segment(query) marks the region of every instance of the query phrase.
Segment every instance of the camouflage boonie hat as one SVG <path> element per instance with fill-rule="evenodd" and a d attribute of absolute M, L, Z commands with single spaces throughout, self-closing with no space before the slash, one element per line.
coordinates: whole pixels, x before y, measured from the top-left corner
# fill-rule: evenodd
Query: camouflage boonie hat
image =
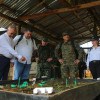
<path fill-rule="evenodd" d="M 48 42 L 48 39 L 46 38 L 41 39 L 45 42 Z"/>
<path fill-rule="evenodd" d="M 67 32 L 63 32 L 62 35 L 62 36 L 69 35 Z"/>

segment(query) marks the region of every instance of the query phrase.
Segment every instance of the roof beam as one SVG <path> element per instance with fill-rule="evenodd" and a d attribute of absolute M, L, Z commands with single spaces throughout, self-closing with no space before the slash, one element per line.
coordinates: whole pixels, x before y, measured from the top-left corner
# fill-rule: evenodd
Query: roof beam
<path fill-rule="evenodd" d="M 62 20 L 60 21 L 62 21 L 69 27 L 74 31 L 72 32 L 78 33 L 77 29 L 76 31 L 75 29 L 70 23 L 65 20 L 60 16 L 57 14 L 55 16 L 60 19 Z M 52 8 L 48 7 L 49 6 L 44 3 L 43 5 L 47 8 L 45 9 L 52 10 Z M 41 0 L 37 0 L 39 1 Z"/>
<path fill-rule="evenodd" d="M 56 32 L 49 30 L 45 29 L 45 27 L 41 25 L 37 24 L 39 25 L 34 25 L 35 28 L 37 28 L 42 31 L 48 34 L 49 35 L 53 36 L 53 38 L 54 36 L 56 40 L 58 40 L 57 35 L 58 34 L 52 34 Z M 32 23 L 33 25 L 34 21 L 33 20 L 29 20 L 31 24 Z"/>
<path fill-rule="evenodd" d="M 57 25 L 61 23 L 61 18 L 60 20 L 52 24 L 47 26 L 46 29 L 52 28 L 52 27 Z M 73 22 L 75 23 L 70 23 L 73 24 L 78 23 L 78 21 Z M 84 19 L 85 19 L 89 16 L 88 15 L 83 18 Z M 66 17 L 63 19 L 69 18 L 69 17 L 70 16 Z"/>
<path fill-rule="evenodd" d="M 35 24 L 36 22 L 30 19 L 29 19 L 29 21 L 31 24 L 33 24 L 34 27 L 44 32 L 44 33 L 47 33 L 48 35 L 50 35 L 53 37 L 57 40 L 58 38 L 56 38 L 57 36 L 54 35 L 54 34 L 51 33 L 55 33 L 49 30 L 47 30 L 42 26 L 43 25 Z M 42 1 L 41 0 L 38 0 L 40 2 L 36 6 L 31 9 L 25 12 L 24 14 L 22 14 L 20 17 L 24 15 L 30 14 L 32 11 L 34 11 L 35 9 L 38 8 L 39 6 L 44 5 L 47 0 L 42 0 Z M 34 23 L 34 24 L 33 23 Z"/>
<path fill-rule="evenodd" d="M 56 43 L 60 42 L 58 41 L 53 37 L 49 35 L 44 32 L 43 32 L 38 29 L 34 27 L 33 26 L 33 25 L 28 24 L 22 21 L 20 21 L 16 19 L 15 19 L 3 14 L 0 12 L 0 17 L 4 17 L 3 18 L 8 20 L 14 23 L 15 24 L 19 25 L 19 24 L 24 27 L 32 27 L 35 32 L 41 36 L 43 36 L 51 40 L 52 41 L 56 42 Z"/>
<path fill-rule="evenodd" d="M 62 19 L 61 19 L 57 21 L 56 22 L 51 24 L 45 27 L 47 28 L 45 29 L 49 29 L 53 27 L 54 26 L 58 25 L 58 24 L 62 23 Z M 67 17 L 68 19 L 73 15 L 70 15 L 63 18 L 65 21 Z"/>
<path fill-rule="evenodd" d="M 99 16 L 97 16 L 97 14 L 95 12 L 95 8 L 88 8 L 87 10 L 90 14 L 94 21 L 94 23 L 95 21 L 97 25 L 100 26 L 100 22 L 99 24 L 100 21 L 98 20 Z M 85 0 L 83 1 L 86 3 L 89 1 Z"/>
<path fill-rule="evenodd" d="M 78 33 L 78 31 L 68 22 L 64 19 L 62 17 L 58 16 L 59 19 L 60 17 L 62 21 L 69 27 L 74 31 L 72 32 Z"/>
<path fill-rule="evenodd" d="M 73 38 L 74 36 L 84 34 L 82 33 L 89 31 L 87 30 L 84 31 L 80 33 L 72 34 L 71 35 Z M 89 25 L 93 23 L 94 22 L 90 22 L 90 23 L 87 24 Z M 79 29 L 83 28 L 84 27 L 80 27 Z M 63 28 L 64 30 L 66 27 Z M 56 31 L 60 31 L 60 28 L 59 30 Z M 62 27 L 61 29 L 62 30 Z M 92 29 L 92 28 L 91 27 L 91 29 Z"/>
<path fill-rule="evenodd" d="M 66 12 L 70 12 L 79 10 L 93 7 L 98 6 L 100 6 L 100 1 L 94 1 L 96 2 L 92 2 L 88 3 L 75 6 L 76 7 L 63 8 L 50 11 L 41 13 L 30 15 L 24 16 L 17 19 L 21 20 L 25 20 L 37 18 L 45 16 L 47 16 L 59 13 Z"/>
<path fill-rule="evenodd" d="M 75 40 L 82 40 L 87 39 L 91 39 L 93 37 L 78 37 L 76 38 L 72 38 Z"/>
<path fill-rule="evenodd" d="M 14 10 L 11 8 L 3 4 L 0 4 L 0 6 L 12 12 L 12 13 L 14 13 Z M 42 30 L 39 28 L 36 27 L 33 25 L 34 27 L 42 31 L 42 32 L 47 33 L 51 35 L 51 33 L 54 33 L 52 32 L 50 33 L 50 32 L 47 32 L 48 30 L 45 31 L 45 28 L 42 29 Z M 55 38 L 56 36 L 52 35 Z M 18 27 L 22 25 L 18 25 Z M 39 6 L 41 3 L 39 3 Z M 39 25 L 38 27 L 40 27 Z M 20 33 L 19 31 L 18 33 Z M 32 23 L 32 24 L 34 24 Z M 36 8 L 36 7 L 35 7 Z M 30 21 L 30 20 L 29 20 Z M 42 27 L 41 27 L 42 28 Z"/>
<path fill-rule="evenodd" d="M 96 18 L 100 18 L 98 17 L 100 16 L 96 17 L 95 11 L 94 13 L 94 9 L 88 9 L 88 11 L 91 15 L 93 17 L 95 24 L 96 22 L 99 27 L 100 25 L 100 21 Z"/>
<path fill-rule="evenodd" d="M 88 26 L 80 16 L 75 12 L 74 13 L 74 14 L 79 20 L 83 25 L 85 27 L 93 34 L 89 27 Z"/>
<path fill-rule="evenodd" d="M 4 0 L 0 0 L 0 4 L 4 2 Z"/>
<path fill-rule="evenodd" d="M 87 32 L 90 33 L 88 32 L 90 31 L 86 30 L 84 31 L 79 34 L 77 34 L 73 35 L 73 37 L 78 35 L 82 35 L 82 34 Z M 92 28 L 91 27 L 91 29 L 92 29 Z M 93 34 L 92 33 L 92 35 L 93 35 Z"/>
<path fill-rule="evenodd" d="M 93 34 L 89 27 L 88 26 L 84 21 L 78 14 L 75 10 L 73 13 L 76 17 L 83 25 L 85 27 Z M 68 2 L 63 0 L 60 0 L 58 1 L 62 3 L 63 1 L 63 5 L 66 7 L 71 7 L 71 6 Z"/>
<path fill-rule="evenodd" d="M 3 4 L 0 4 L 0 8 L 1 7 L 10 11 L 11 12 L 15 13 L 17 11 Z"/>

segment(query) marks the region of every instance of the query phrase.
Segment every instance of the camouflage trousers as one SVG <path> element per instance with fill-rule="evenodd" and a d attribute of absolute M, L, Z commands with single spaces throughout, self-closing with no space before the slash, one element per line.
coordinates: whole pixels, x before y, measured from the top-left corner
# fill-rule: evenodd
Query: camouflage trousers
<path fill-rule="evenodd" d="M 41 76 L 47 76 L 49 79 L 51 76 L 51 64 L 47 62 L 43 63 L 38 63 L 37 65 L 37 69 L 36 78 L 41 78 Z"/>
<path fill-rule="evenodd" d="M 78 71 L 78 69 L 76 65 L 70 65 L 62 64 L 61 67 L 61 77 L 64 78 L 73 78 L 77 77 Z"/>

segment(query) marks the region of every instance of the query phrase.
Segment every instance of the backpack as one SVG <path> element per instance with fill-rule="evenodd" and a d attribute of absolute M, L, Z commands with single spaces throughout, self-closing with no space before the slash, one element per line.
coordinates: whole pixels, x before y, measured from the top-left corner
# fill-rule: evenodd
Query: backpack
<path fill-rule="evenodd" d="M 21 34 L 21 35 L 15 46 L 19 44 L 19 43 L 23 38 L 24 34 Z M 31 37 L 32 42 L 34 43 L 34 39 L 35 38 Z"/>

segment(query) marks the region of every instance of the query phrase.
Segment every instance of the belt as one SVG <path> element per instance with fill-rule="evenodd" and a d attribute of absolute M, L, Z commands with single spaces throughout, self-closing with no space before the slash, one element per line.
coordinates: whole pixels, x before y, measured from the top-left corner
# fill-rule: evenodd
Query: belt
<path fill-rule="evenodd" d="M 92 60 L 94 61 L 90 61 L 93 63 L 100 62 L 100 60 Z"/>

